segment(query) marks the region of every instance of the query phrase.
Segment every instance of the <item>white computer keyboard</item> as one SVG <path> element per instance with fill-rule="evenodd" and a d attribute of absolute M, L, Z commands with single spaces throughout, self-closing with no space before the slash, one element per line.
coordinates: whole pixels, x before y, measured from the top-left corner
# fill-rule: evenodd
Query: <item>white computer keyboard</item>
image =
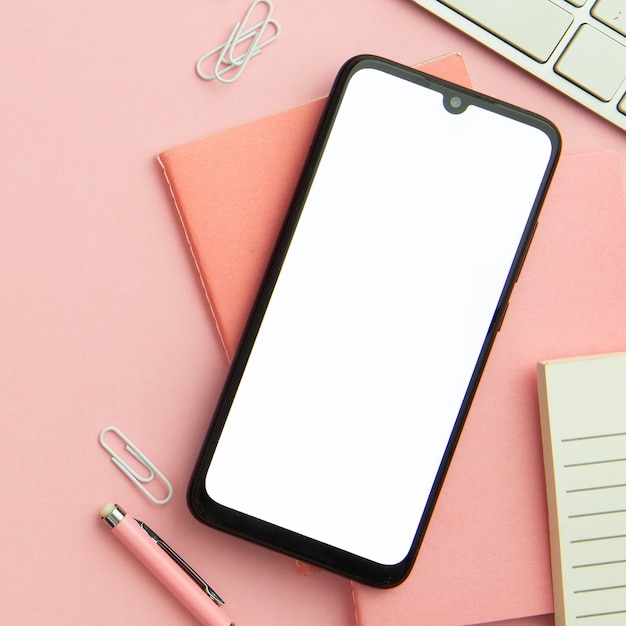
<path fill-rule="evenodd" d="M 548 83 L 626 131 L 626 0 L 412 0 Z"/>

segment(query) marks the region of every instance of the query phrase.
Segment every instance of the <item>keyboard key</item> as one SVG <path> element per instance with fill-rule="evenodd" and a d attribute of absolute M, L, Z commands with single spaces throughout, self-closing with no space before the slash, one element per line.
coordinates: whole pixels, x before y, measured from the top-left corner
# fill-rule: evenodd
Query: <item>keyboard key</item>
<path fill-rule="evenodd" d="M 439 0 L 444 4 L 454 9 L 480 26 L 505 40 L 529 56 L 542 63 L 547 60 L 573 20 L 572 15 L 548 0 L 469 0 Z"/>
<path fill-rule="evenodd" d="M 626 36 L 626 0 L 598 0 L 593 7 L 591 12 L 593 16 L 622 35 Z"/>
<path fill-rule="evenodd" d="M 562 75 L 605 102 L 609 101 L 614 95 L 626 76 L 626 47 L 587 24 L 581 26 L 555 66 L 555 70 Z"/>
<path fill-rule="evenodd" d="M 626 115 L 626 94 L 621 100 L 618 106 L 618 110 L 622 113 Z"/>

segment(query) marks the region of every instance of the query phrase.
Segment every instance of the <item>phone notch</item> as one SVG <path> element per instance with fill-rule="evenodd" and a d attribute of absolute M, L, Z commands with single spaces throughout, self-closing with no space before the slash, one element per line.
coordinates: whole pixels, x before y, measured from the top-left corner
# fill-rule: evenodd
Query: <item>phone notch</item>
<path fill-rule="evenodd" d="M 465 94 L 458 92 L 443 90 L 443 103 L 444 107 L 448 112 L 456 115 L 464 113 L 471 103 L 471 99 Z"/>

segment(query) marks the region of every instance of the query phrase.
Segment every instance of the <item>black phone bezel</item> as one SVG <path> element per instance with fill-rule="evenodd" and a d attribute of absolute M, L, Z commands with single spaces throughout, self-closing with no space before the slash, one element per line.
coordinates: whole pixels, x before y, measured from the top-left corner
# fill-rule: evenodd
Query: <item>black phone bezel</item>
<path fill-rule="evenodd" d="M 370 55 L 360 55 L 345 62 L 334 82 L 305 165 L 263 281 L 224 386 L 191 478 L 187 494 L 188 505 L 193 515 L 203 523 L 329 570 L 358 582 L 377 587 L 387 588 L 400 584 L 410 572 L 421 544 L 495 337 L 503 319 L 511 292 L 519 274 L 536 226 L 538 215 L 559 157 L 561 142 L 557 128 L 545 118 L 517 107 L 389 60 Z M 551 141 L 552 153 L 523 235 L 458 415 L 410 549 L 402 561 L 393 565 L 377 563 L 219 504 L 209 497 L 204 486 L 206 474 L 273 290 L 294 233 L 348 83 L 354 74 L 364 68 L 378 69 L 443 93 L 443 105 L 452 114 L 461 114 L 471 104 L 531 125 L 543 131 Z M 461 98 L 461 106 L 453 106 L 452 98 Z"/>

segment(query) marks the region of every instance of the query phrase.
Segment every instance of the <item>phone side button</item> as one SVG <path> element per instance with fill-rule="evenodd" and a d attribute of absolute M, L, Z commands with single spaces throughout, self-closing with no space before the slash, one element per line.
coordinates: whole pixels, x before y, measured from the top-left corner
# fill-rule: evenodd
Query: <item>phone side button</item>
<path fill-rule="evenodd" d="M 522 257 L 520 261 L 517 265 L 516 274 L 515 278 L 514 283 L 517 283 L 522 269 L 525 262 L 533 240 L 535 234 L 539 223 L 537 219 L 533 225 L 532 229 L 527 239 L 527 243 Z"/>
<path fill-rule="evenodd" d="M 505 318 L 508 308 L 509 304 L 508 300 L 505 304 L 501 313 L 499 312 L 496 318 L 497 320 L 497 326 L 494 331 L 494 335 L 496 334 L 500 331 L 503 321 Z"/>

